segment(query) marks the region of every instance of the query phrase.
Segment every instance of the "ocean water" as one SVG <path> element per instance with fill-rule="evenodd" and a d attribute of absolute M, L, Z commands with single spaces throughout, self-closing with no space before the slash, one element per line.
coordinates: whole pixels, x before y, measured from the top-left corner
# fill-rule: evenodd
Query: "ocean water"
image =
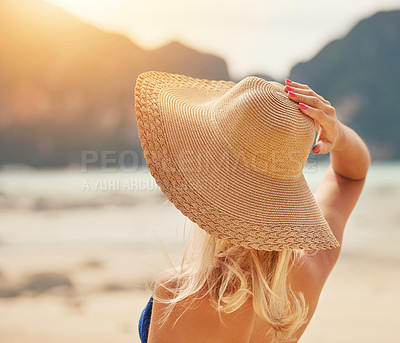
<path fill-rule="evenodd" d="M 57 192 L 62 194 L 89 195 L 107 192 L 113 192 L 135 194 L 145 194 L 149 192 L 159 192 L 159 189 L 149 172 L 148 168 L 142 167 L 124 171 L 113 169 L 94 169 L 86 171 L 78 168 L 51 169 L 9 168 L 0 169 L 0 195 L 23 195 L 28 194 L 37 195 L 54 194 Z M 384 187 L 388 186 L 393 187 L 400 187 L 400 161 L 398 162 L 387 162 L 373 163 L 369 170 L 366 188 Z M 312 190 L 315 190 L 322 179 L 328 166 L 327 162 L 312 161 L 308 161 L 303 172 Z"/>
<path fill-rule="evenodd" d="M 133 171 L 97 170 L 83 171 L 78 168 L 71 168 L 59 170 L 44 170 L 7 168 L 0 171 L 0 248 L 15 249 L 29 248 L 46 249 L 54 249 L 79 245 L 91 245 L 118 246 L 138 249 L 159 248 L 158 240 L 170 246 L 181 245 L 184 235 L 185 219 L 176 208 L 165 199 L 146 167 Z M 379 245 L 374 253 L 400 256 L 395 242 L 400 236 L 400 163 L 373 163 L 369 171 L 365 187 L 359 201 L 350 218 L 346 228 L 344 250 L 350 253 L 367 251 L 378 244 L 385 247 L 383 251 Z M 320 161 L 305 166 L 304 174 L 313 192 L 322 179 L 328 165 Z"/>

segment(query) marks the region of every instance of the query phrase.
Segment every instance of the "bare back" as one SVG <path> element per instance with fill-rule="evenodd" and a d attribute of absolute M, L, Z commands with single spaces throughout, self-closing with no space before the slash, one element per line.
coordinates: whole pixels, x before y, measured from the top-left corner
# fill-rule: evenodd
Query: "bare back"
<path fill-rule="evenodd" d="M 259 343 L 269 341 L 265 334 L 271 328 L 269 324 L 261 320 L 255 313 L 250 298 L 239 310 L 229 314 L 222 314 L 220 319 L 218 312 L 214 310 L 208 300 L 204 298 L 185 311 L 183 311 L 184 303 L 181 308 L 177 307 L 164 325 L 160 328 L 156 323 L 165 305 L 155 302 L 153 306 L 152 319 L 149 331 L 149 343 L 211 343 Z M 336 173 L 330 165 L 324 178 L 316 192 L 315 197 L 325 217 L 338 241 L 342 244 L 343 233 L 345 225 L 361 193 L 365 179 L 353 180 L 344 177 Z M 321 292 L 326 281 L 339 256 L 340 248 L 318 251 L 311 257 L 307 257 L 306 261 L 300 266 L 294 266 L 288 276 L 288 282 L 295 292 L 302 292 L 309 307 L 308 320 L 293 336 L 298 340 L 306 329 L 316 309 Z M 155 293 L 164 296 L 164 291 L 160 284 L 167 282 L 169 274 L 167 273 L 157 281 Z M 173 322 L 181 315 L 175 326 Z"/>

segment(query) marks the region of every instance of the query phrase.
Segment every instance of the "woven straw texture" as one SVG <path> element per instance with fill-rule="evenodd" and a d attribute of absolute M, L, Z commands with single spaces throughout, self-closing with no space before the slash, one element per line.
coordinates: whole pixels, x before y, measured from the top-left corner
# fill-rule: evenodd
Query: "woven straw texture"
<path fill-rule="evenodd" d="M 139 133 L 147 164 L 152 174 L 162 191 L 177 209 L 207 232 L 241 246 L 262 250 L 305 249 L 327 249 L 339 246 L 320 210 L 302 173 L 315 136 L 315 128 L 312 120 L 300 112 L 298 105 L 288 99 L 284 91 L 284 86 L 276 82 L 269 82 L 254 76 L 247 77 L 239 82 L 207 80 L 163 72 L 149 71 L 139 75 L 135 89 L 135 107 Z"/>

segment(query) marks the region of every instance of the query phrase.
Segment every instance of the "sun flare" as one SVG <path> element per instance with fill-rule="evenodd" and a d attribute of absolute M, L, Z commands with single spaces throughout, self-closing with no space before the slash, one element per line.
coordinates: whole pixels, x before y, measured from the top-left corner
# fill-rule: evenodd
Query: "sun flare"
<path fill-rule="evenodd" d="M 105 0 L 45 0 L 48 2 L 58 6 L 71 12 L 76 13 L 82 15 L 90 15 L 96 12 L 104 12 L 105 15 L 110 8 L 111 7 L 115 7 L 115 1 Z"/>

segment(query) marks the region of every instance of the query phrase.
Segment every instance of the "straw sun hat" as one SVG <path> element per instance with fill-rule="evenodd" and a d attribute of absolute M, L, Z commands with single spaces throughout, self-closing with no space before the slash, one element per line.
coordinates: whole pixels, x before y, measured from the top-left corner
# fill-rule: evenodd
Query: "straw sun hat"
<path fill-rule="evenodd" d="M 269 82 L 254 76 L 249 76 L 238 82 L 209 80 L 162 72 L 150 71 L 139 75 L 135 89 L 135 107 L 139 133 L 147 164 L 158 185 L 170 201 L 187 217 L 209 233 L 241 246 L 263 250 L 304 249 L 327 249 L 339 246 L 316 202 L 302 172 L 313 143 L 315 132 L 314 121 L 299 111 L 297 104 L 289 99 L 284 91 L 284 86 L 276 82 Z"/>

